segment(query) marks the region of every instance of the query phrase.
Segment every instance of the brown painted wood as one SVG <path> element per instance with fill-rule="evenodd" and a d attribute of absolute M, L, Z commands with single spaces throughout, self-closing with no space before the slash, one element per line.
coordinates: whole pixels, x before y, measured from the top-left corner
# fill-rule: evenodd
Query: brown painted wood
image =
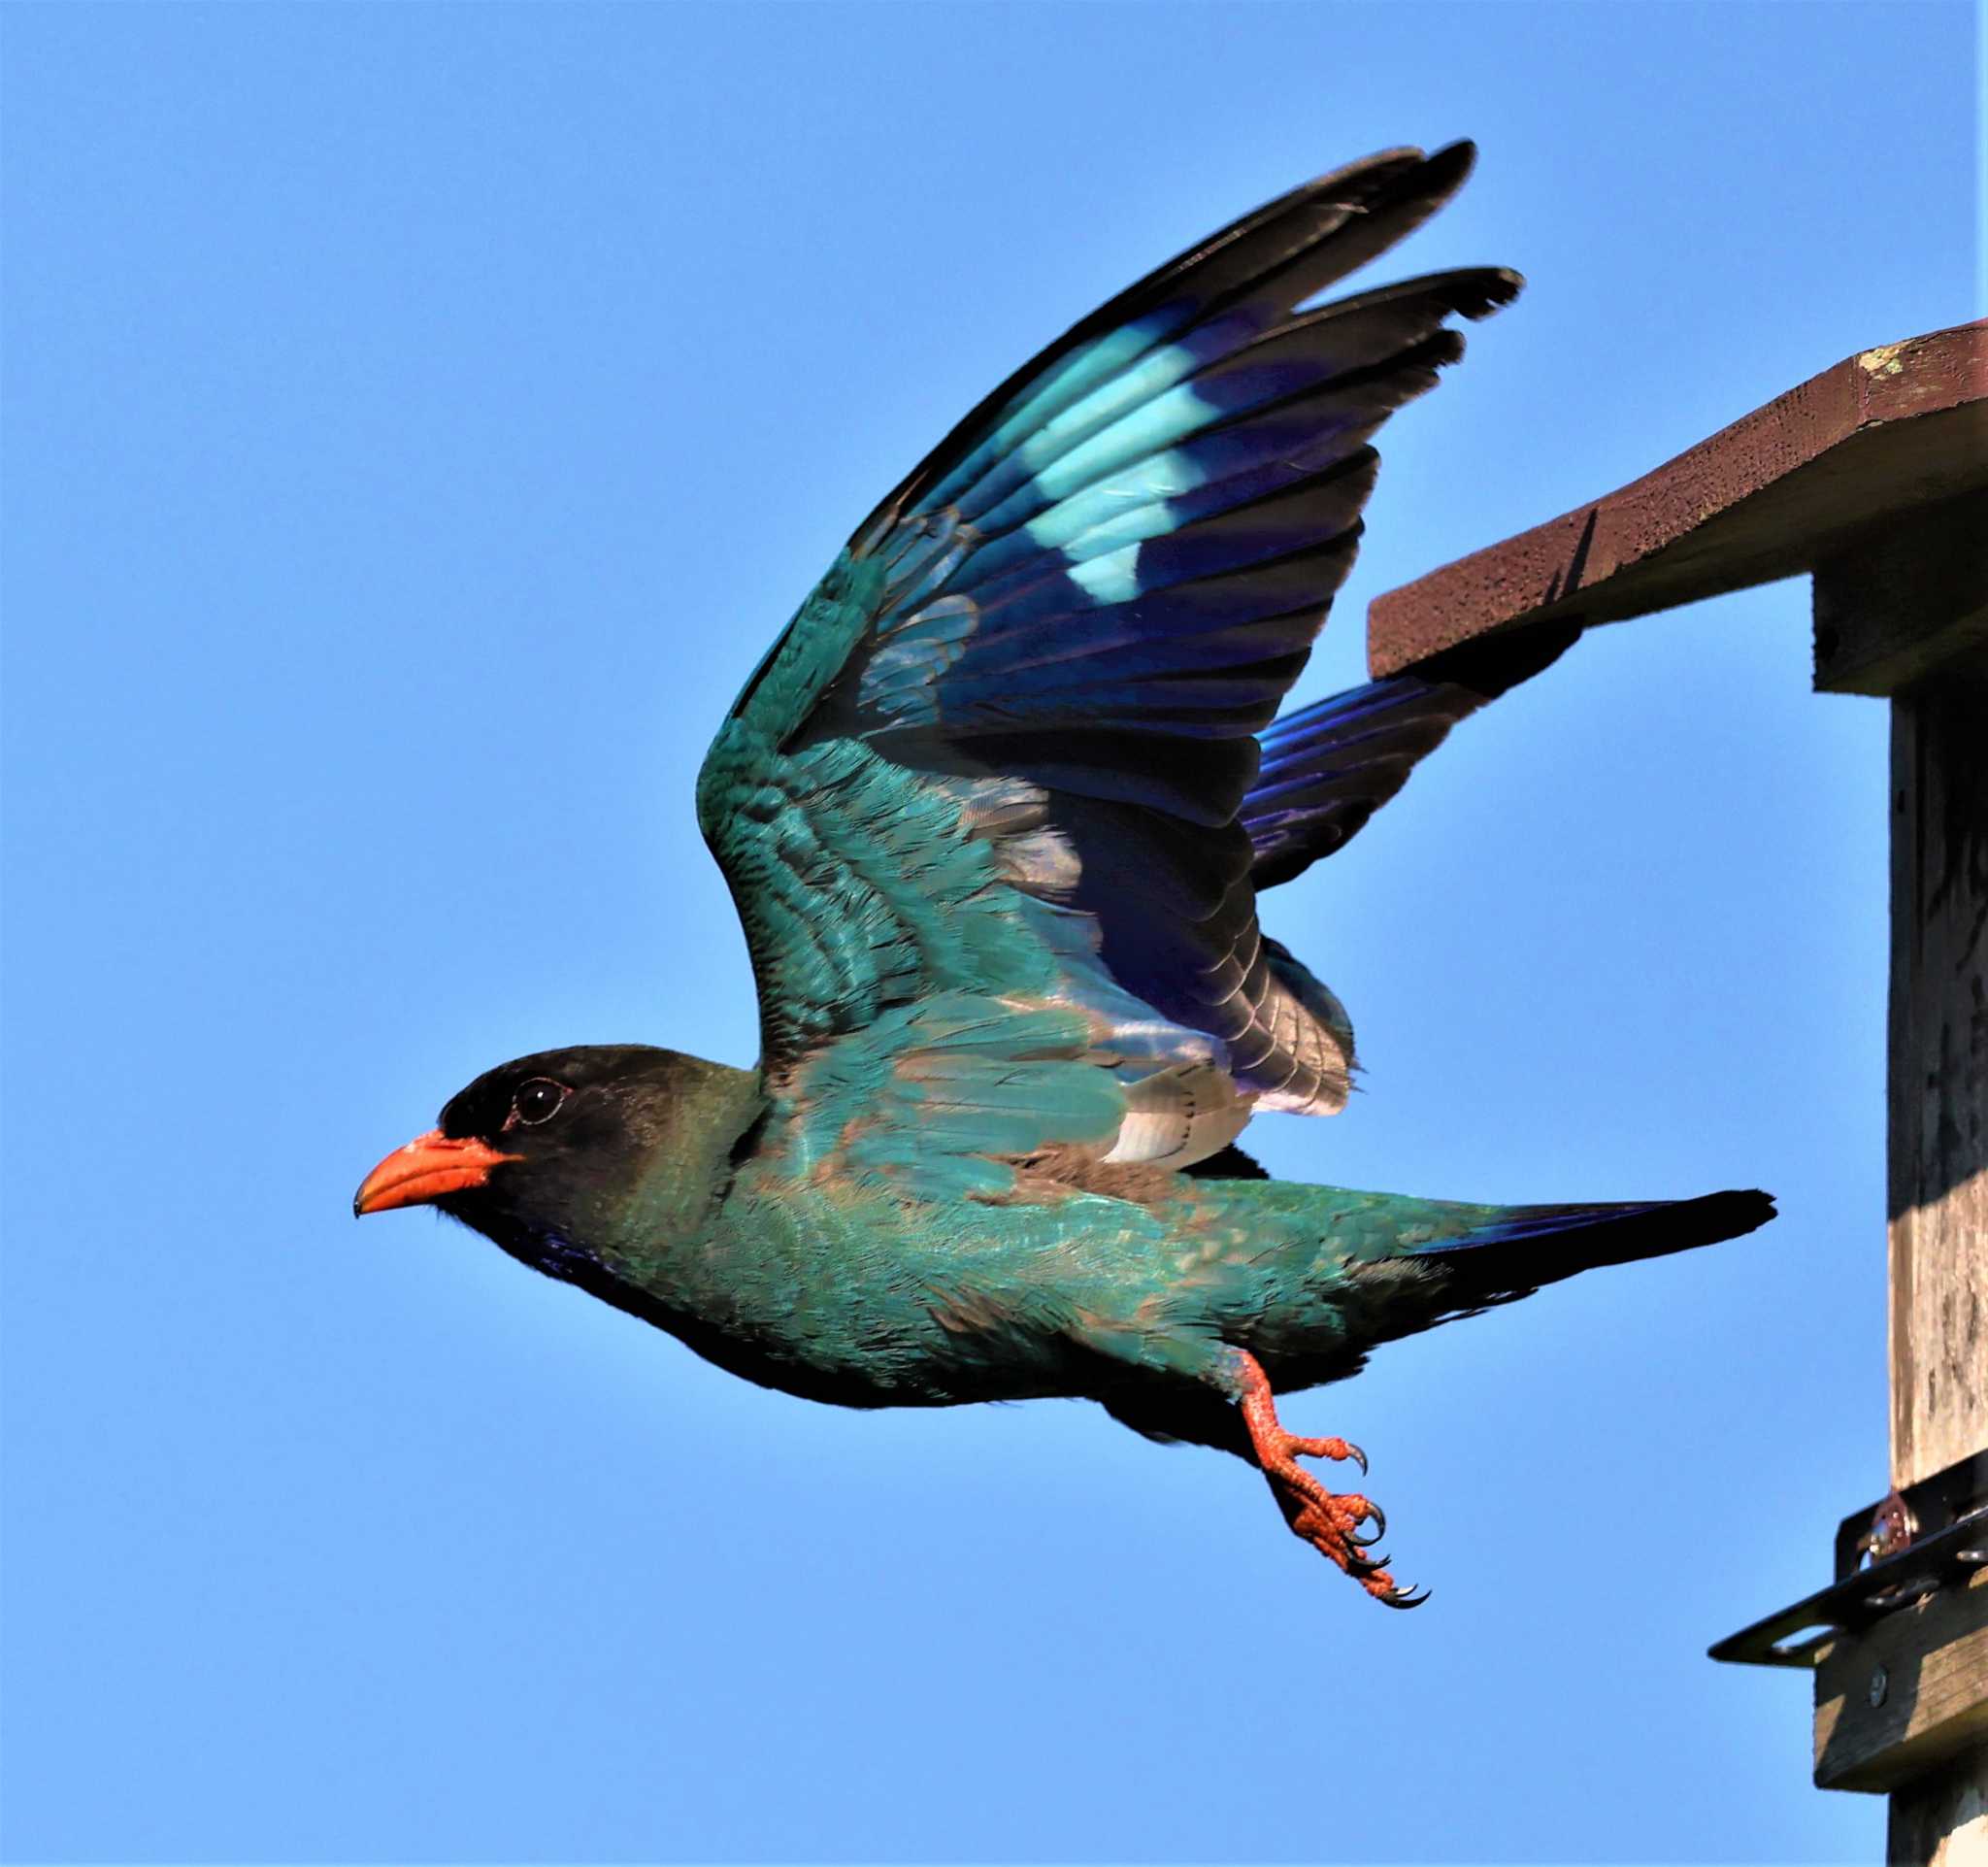
<path fill-rule="evenodd" d="M 1967 1589 L 1946 1591 L 1878 1621 L 1858 1638 L 1839 1642 L 1821 1655 L 1815 1680 L 1814 1778 L 1818 1787 L 1869 1791 L 1892 1790 L 1969 1749 L 1988 1744 L 1988 1570 L 1982 1570 Z"/>
<path fill-rule="evenodd" d="M 1843 554 L 1900 512 L 1988 484 L 1988 322 L 1923 335 L 1850 356 L 1630 484 L 1518 536 L 1456 561 L 1375 600 L 1369 614 L 1369 665 L 1376 678 L 1495 630 L 1545 619 L 1619 620 L 1808 570 Z"/>

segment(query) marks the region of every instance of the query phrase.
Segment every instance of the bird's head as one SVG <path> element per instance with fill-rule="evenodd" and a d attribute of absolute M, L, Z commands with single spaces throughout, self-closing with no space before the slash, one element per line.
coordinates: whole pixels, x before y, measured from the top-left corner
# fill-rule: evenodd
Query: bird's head
<path fill-rule="evenodd" d="M 576 1249 L 612 1237 L 657 1153 L 675 1139 L 687 1068 L 709 1067 L 670 1050 L 639 1046 L 587 1046 L 539 1053 L 508 1062 L 479 1077 L 445 1104 L 436 1126 L 386 1156 L 364 1180 L 353 1201 L 355 1217 L 419 1204 L 434 1205 L 521 1256 L 543 1261 L 552 1241 Z"/>

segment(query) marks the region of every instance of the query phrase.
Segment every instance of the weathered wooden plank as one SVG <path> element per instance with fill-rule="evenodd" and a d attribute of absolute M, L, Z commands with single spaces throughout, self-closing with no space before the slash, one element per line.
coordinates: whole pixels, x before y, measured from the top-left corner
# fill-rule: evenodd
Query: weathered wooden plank
<path fill-rule="evenodd" d="M 1820 1658 L 1815 1681 L 1814 1779 L 1819 1787 L 1870 1791 L 1892 1790 L 1967 1749 L 1988 1742 L 1988 1570 L 1977 1571 L 1970 1587 L 1940 1593 L 1878 1621 L 1859 1637 L 1836 1643 Z"/>
<path fill-rule="evenodd" d="M 1977 653 L 1944 667 L 1892 703 L 1892 971 L 1889 1021 L 1891 1106 L 1888 1184 L 1890 1266 L 1891 1448 L 1894 1484 L 1912 1484 L 1988 1444 L 1988 653 Z"/>
<path fill-rule="evenodd" d="M 1888 1173 L 1892 1470 L 1896 1484 L 1913 1483 L 1988 1444 L 1988 652 L 1976 649 L 1945 660 L 1892 699 L 1892 953 L 1889 1023 L 1890 1132 Z M 1895 1863 L 1988 1867 L 1988 1745 L 1921 1769 L 1891 1791 L 1889 1859 Z M 1941 1673 L 1940 1696 L 1954 1705 L 1956 1721 L 1988 1719 L 1988 1661 L 1977 1653 L 1972 1665 Z M 1893 574 L 1908 587 L 1894 606 L 1909 619 L 1950 608 L 1935 566 L 1916 595 L 1908 558 L 1893 560 Z"/>
<path fill-rule="evenodd" d="M 1819 691 L 1891 696 L 1941 667 L 1988 647 L 1988 490 L 1976 490 L 1897 516 L 1882 531 L 1817 566 L 1813 583 L 1814 683 Z"/>
<path fill-rule="evenodd" d="M 1375 600 L 1369 614 L 1369 664 L 1375 678 L 1494 630 L 1545 619 L 1620 620 L 1815 568 L 1898 513 L 1988 483 L 1988 325 L 1973 323 L 1860 352 L 1832 367 L 1618 491 L 1448 565 Z"/>

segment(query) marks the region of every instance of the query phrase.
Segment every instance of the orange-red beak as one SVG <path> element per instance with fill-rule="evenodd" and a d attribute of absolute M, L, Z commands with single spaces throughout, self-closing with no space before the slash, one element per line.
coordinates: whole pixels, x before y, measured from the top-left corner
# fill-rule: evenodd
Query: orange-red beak
<path fill-rule="evenodd" d="M 353 1201 L 354 1217 L 432 1201 L 446 1194 L 483 1184 L 494 1165 L 521 1157 L 501 1152 L 476 1138 L 451 1139 L 435 1129 L 421 1135 L 384 1158 L 364 1180 Z"/>

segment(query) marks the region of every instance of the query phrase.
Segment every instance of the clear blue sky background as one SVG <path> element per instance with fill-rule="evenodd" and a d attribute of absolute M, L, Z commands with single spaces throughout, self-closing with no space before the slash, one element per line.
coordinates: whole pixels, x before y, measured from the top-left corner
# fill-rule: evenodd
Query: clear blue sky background
<path fill-rule="evenodd" d="M 1463 199 L 1388 266 L 1510 262 L 1533 282 L 1439 392 L 1391 428 L 1366 553 L 1299 695 L 1358 681 L 1370 596 L 1622 482 L 1847 352 L 1971 314 L 1971 17 L 1953 6 L 48 7 L 6 8 L 7 511 L 6 1849 L 14 1860 L 1260 1859 L 1871 1860 L 1882 1804 L 1810 1790 L 1806 1683 L 1708 1665 L 1706 1643 L 1823 1580 L 1835 1518 L 1884 1486 L 1882 1146 L 1886 719 L 1879 702 L 1812 696 L 1801 583 L 1606 632 L 1457 737 L 1351 850 L 1274 899 L 1268 921 L 1342 990 L 1360 1024 L 1368 1091 L 1336 1122 L 1263 1121 L 1251 1142 L 1282 1173 L 1476 1198 L 1612 1197 L 1766 1184 L 1784 1217 L 1744 1243 L 1593 1277 L 1398 1349 L 1292 1415 L 1368 1445 L 1401 1569 L 1436 1593 L 1413 1617 L 1379 1613 L 1286 1534 L 1255 1475 L 1210 1453 L 1154 1449 L 1081 1405 L 859 1417 L 759 1391 L 422 1213 L 351 1224 L 352 1184 L 478 1069 L 543 1045 L 641 1038 L 747 1062 L 755 1034 L 743 943 L 691 820 L 692 773 L 730 695 L 858 516 L 999 374 L 1149 264 L 1301 177 L 1385 144 L 1479 138 L 1483 166 Z"/>

